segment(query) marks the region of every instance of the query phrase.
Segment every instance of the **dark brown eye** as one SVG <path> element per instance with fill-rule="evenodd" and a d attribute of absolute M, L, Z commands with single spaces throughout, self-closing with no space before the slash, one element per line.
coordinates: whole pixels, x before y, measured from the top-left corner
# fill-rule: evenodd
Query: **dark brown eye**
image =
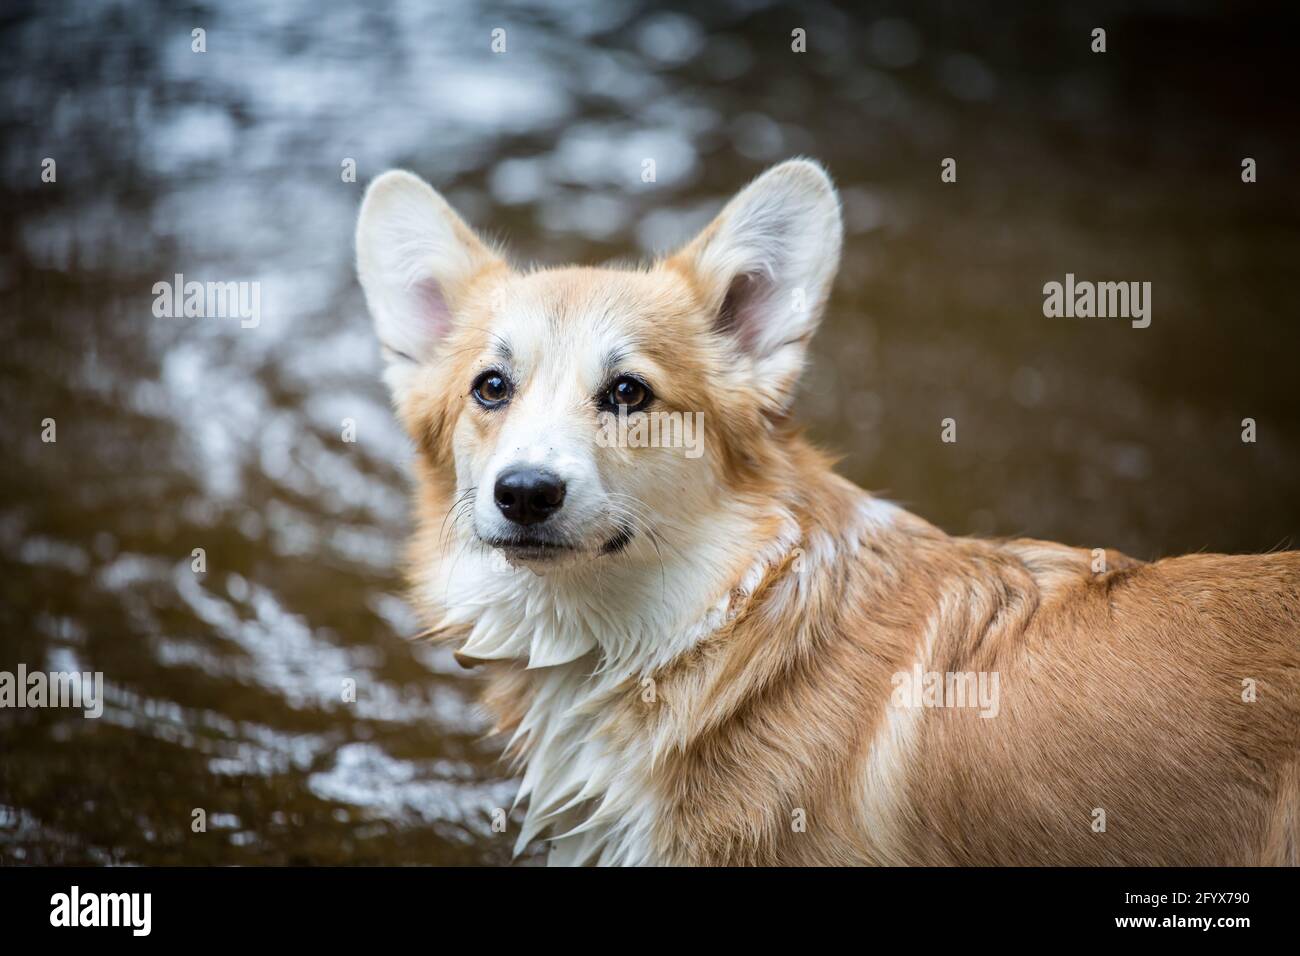
<path fill-rule="evenodd" d="M 471 390 L 473 395 L 480 404 L 490 408 L 501 405 L 510 397 L 511 389 L 509 382 L 498 372 L 490 370 L 481 374 L 475 381 Z"/>
<path fill-rule="evenodd" d="M 610 387 L 605 400 L 607 405 L 615 409 L 625 407 L 628 412 L 636 411 L 645 407 L 653 397 L 648 386 L 639 380 L 629 376 L 624 376 L 615 380 Z"/>

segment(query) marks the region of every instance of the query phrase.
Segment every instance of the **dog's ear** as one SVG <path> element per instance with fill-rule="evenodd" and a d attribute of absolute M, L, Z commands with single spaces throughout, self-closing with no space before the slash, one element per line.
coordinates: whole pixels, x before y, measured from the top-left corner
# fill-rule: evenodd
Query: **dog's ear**
<path fill-rule="evenodd" d="M 806 354 L 807 344 L 818 323 L 839 262 L 842 234 L 840 203 L 834 187 L 822 166 L 807 160 L 791 160 L 771 168 L 742 190 L 694 240 L 668 261 L 670 266 L 689 271 L 705 298 L 716 332 L 726 337 L 752 365 L 756 383 L 776 408 L 785 408 L 791 397 Z"/>
<path fill-rule="evenodd" d="M 428 360 L 451 327 L 458 295 L 481 270 L 502 263 L 434 189 L 414 174 L 394 169 L 373 180 L 362 203 L 355 236 L 358 275 L 390 369 L 400 371 Z"/>

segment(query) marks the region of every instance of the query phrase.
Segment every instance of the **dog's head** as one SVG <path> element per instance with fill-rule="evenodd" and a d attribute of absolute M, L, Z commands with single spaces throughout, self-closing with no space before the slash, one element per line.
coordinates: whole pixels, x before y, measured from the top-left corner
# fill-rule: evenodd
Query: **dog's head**
<path fill-rule="evenodd" d="M 470 229 L 437 192 L 413 174 L 394 170 L 379 177 L 367 190 L 355 236 L 359 274 L 388 364 L 385 375 L 401 417 L 420 450 L 422 471 L 464 534 L 537 571 L 653 552 L 670 522 L 680 527 L 704 518 L 722 494 L 736 495 L 748 479 L 762 480 L 765 439 L 788 405 L 838 264 L 842 232 L 837 194 L 825 172 L 811 161 L 790 161 L 773 168 L 745 188 L 683 250 L 645 270 L 571 268 L 518 272 Z"/>

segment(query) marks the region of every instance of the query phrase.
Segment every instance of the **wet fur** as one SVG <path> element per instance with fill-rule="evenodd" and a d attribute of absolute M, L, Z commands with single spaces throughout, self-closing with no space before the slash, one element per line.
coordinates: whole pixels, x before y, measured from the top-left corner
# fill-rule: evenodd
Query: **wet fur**
<path fill-rule="evenodd" d="M 740 207 L 733 205 L 684 251 L 645 270 L 564 269 L 515 273 L 451 214 L 451 234 L 468 249 L 458 271 L 437 276 L 449 320 L 433 349 L 390 371 L 398 413 L 417 446 L 417 530 L 409 552 L 413 599 L 436 637 L 456 643 L 464 661 L 486 673 L 485 699 L 523 777 L 528 820 L 518 846 L 541 834 L 555 839 L 555 862 L 631 864 L 1127 864 L 1140 865 L 1297 864 L 1300 860 L 1300 554 L 1186 556 L 1146 564 L 1108 551 L 1105 572 L 1094 572 L 1092 552 L 1047 542 L 956 538 L 840 479 L 789 423 L 785 414 L 811 327 L 772 337 L 768 328 L 735 329 L 729 299 L 745 263 L 718 262 L 717 236 Z M 637 532 L 628 548 L 546 573 L 503 566 L 471 533 L 466 464 L 494 445 L 505 420 L 467 407 L 466 387 L 494 343 L 502 301 L 536 303 L 549 358 L 583 352 L 601 322 L 631 341 L 667 408 L 705 411 L 707 453 L 695 463 L 661 449 L 603 449 L 602 472 L 611 482 L 644 482 L 613 503 L 635 517 Z M 1001 712 L 988 720 L 972 709 L 904 709 L 891 705 L 891 676 L 918 666 L 925 671 L 997 671 Z M 824 209 L 829 182 L 811 163 L 774 169 L 774 203 Z M 380 293 L 364 211 L 357 245 L 372 312 Z M 391 180 L 373 187 L 366 204 L 388 202 L 374 191 L 417 188 Z M 814 316 L 828 292 L 828 279 L 809 293 Z M 586 414 L 562 397 L 553 399 L 570 417 Z M 1255 681 L 1257 700 L 1242 701 L 1246 679 Z M 1105 810 L 1105 832 L 1092 829 L 1096 810 Z"/>

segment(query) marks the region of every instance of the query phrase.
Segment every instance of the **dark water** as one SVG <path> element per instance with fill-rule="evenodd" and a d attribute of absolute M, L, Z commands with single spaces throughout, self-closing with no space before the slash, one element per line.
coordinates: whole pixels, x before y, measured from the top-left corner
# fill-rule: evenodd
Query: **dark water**
<path fill-rule="evenodd" d="M 530 6 L 233 2 L 212 5 L 11 3 L 0 21 L 3 218 L 0 222 L 0 431 L 5 459 L 0 527 L 0 670 L 102 670 L 107 701 L 100 720 L 59 709 L 0 711 L 0 861 L 7 863 L 506 863 L 514 837 L 492 833 L 491 810 L 509 806 L 515 790 L 474 703 L 475 687 L 444 652 L 415 644 L 394 561 L 407 530 L 406 443 L 392 421 L 350 256 L 352 221 L 365 181 L 394 164 L 421 172 L 482 229 L 508 241 L 522 263 L 652 255 L 684 239 L 753 173 L 792 154 L 825 161 L 844 192 L 848 232 L 843 269 L 800 404 L 814 436 L 844 453 L 842 470 L 954 532 L 1045 536 L 1150 557 L 1186 549 L 1262 551 L 1292 542 L 1300 527 L 1297 281 L 1300 226 L 1293 44 L 1267 8 L 1155 2 L 1046 10 L 1049 5 L 887 4 L 852 14 L 828 5 L 723 4 L 710 13 L 624 2 Z M 1152 282 L 1152 326 L 1135 330 L 1123 319 L 1044 319 L 1041 286 L 1065 276 Z M 179 272 L 189 280 L 260 282 L 261 320 L 155 318 L 152 287 Z M 1108 28 L 1108 53 L 1089 52 L 1092 27 Z M 941 158 L 958 159 L 958 183 L 940 183 Z M 1241 183 L 1240 161 L 1257 160 L 1259 182 Z M 790 52 L 793 28 L 807 30 L 808 53 Z M 957 443 L 939 441 L 945 417 L 957 420 Z M 641 183 L 642 159 L 656 159 L 657 182 Z M 207 833 L 191 832 L 193 809 L 207 811 Z M 1240 441 L 1245 417 L 1256 419 L 1258 441 Z M 41 182 L 43 158 L 56 160 L 57 182 Z M 191 52 L 196 27 L 206 29 L 207 53 Z M 359 182 L 342 181 L 343 160 L 355 159 Z M 506 53 L 490 51 L 496 27 L 506 29 Z M 205 549 L 206 572 L 191 570 L 193 549 Z M 43 420 L 55 420 L 57 442 L 42 442 Z M 356 443 L 341 440 L 343 419 L 356 422 Z M 343 680 L 356 681 L 356 702 L 342 701 Z"/>

